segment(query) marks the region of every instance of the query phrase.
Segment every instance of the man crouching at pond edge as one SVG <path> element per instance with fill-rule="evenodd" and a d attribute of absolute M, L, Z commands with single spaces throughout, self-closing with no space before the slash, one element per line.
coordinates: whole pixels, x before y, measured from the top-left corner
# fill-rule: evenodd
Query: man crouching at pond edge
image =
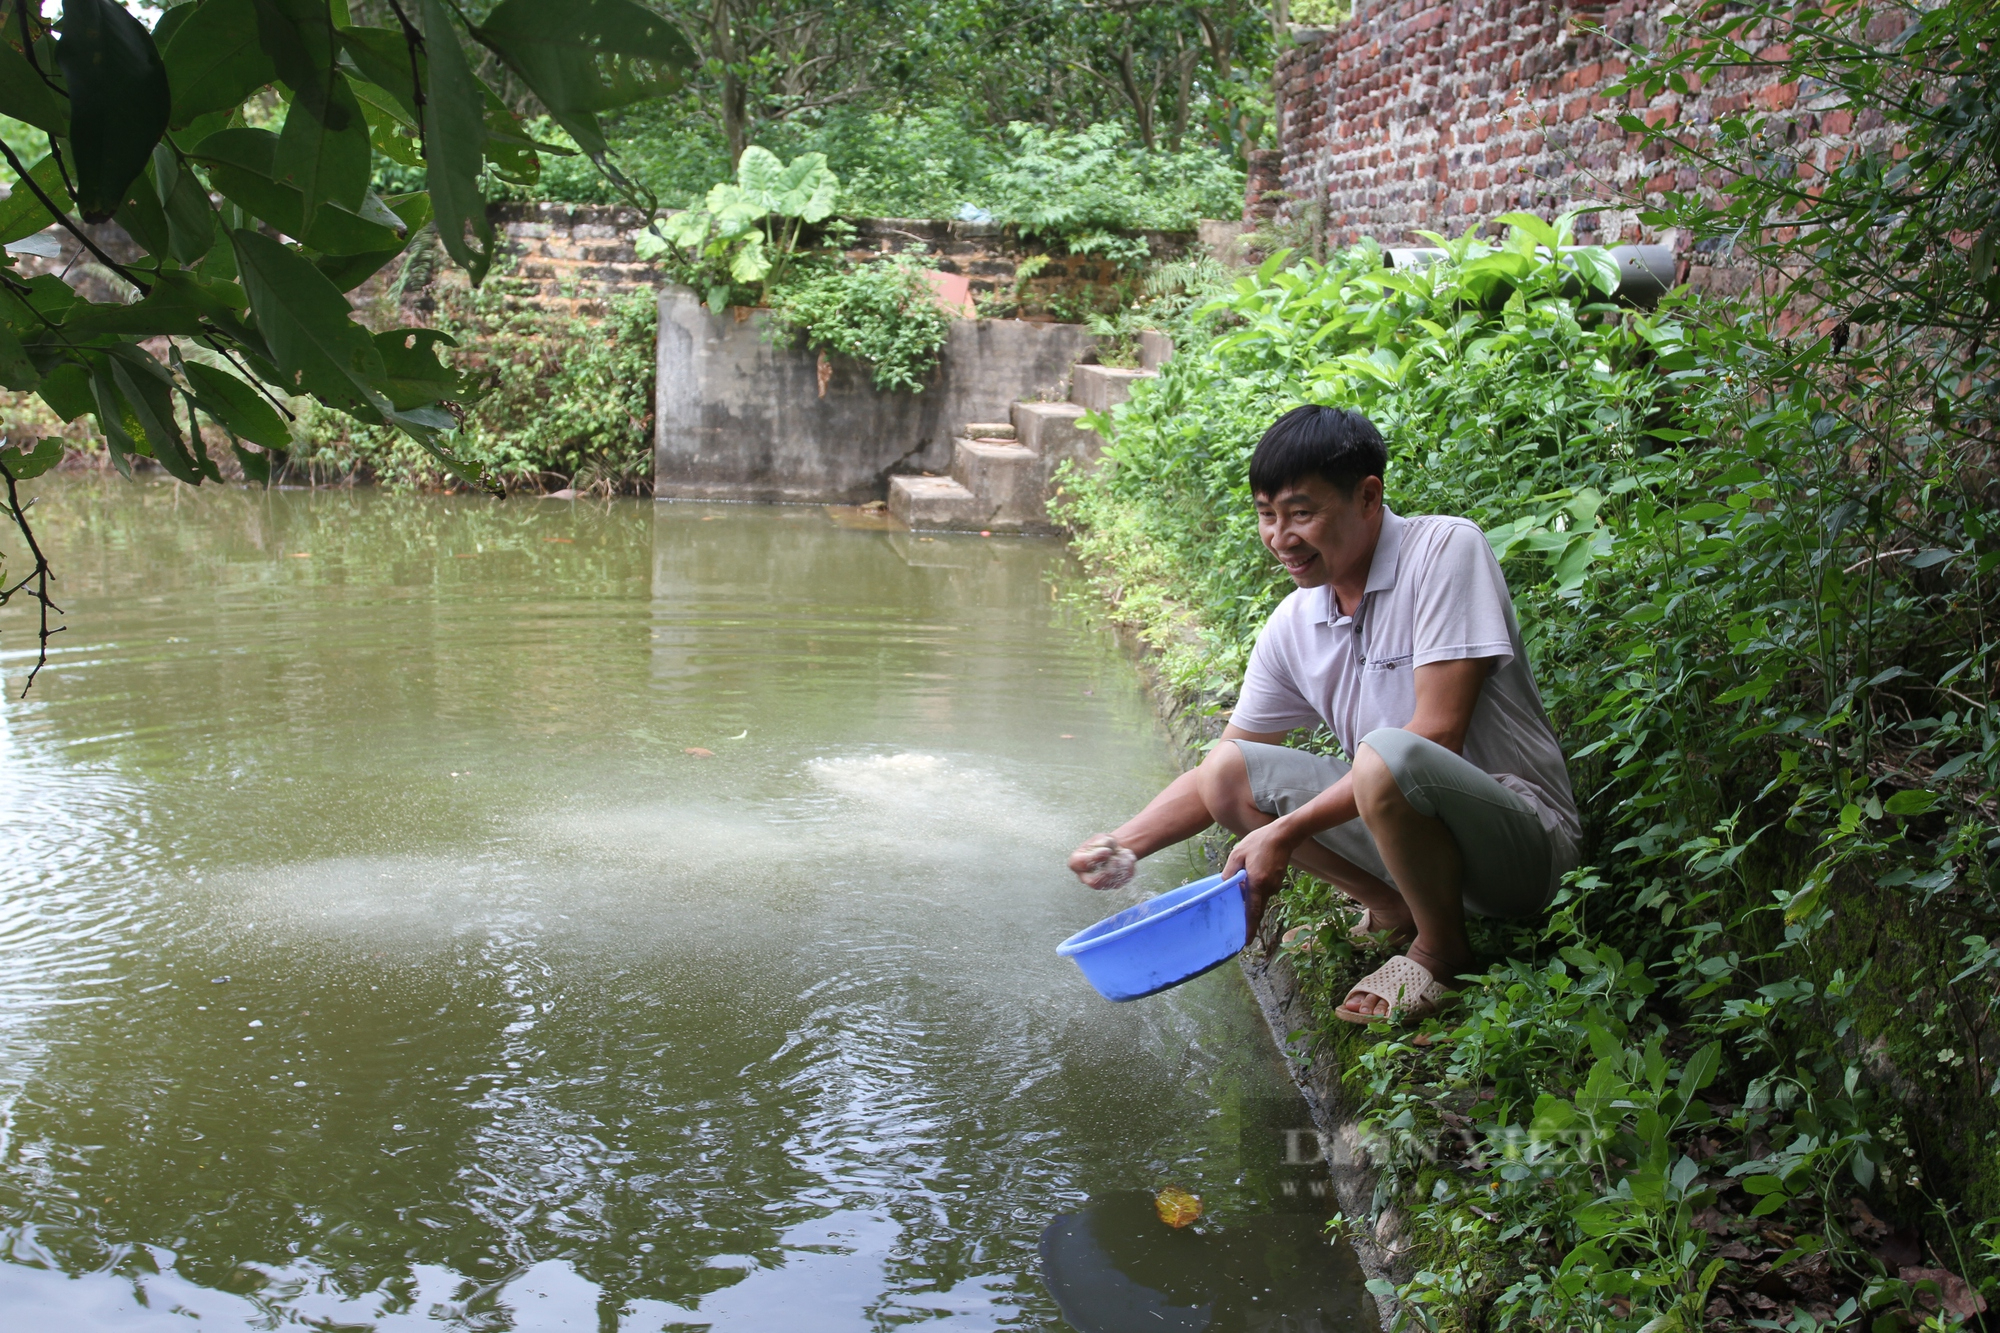
<path fill-rule="evenodd" d="M 1580 827 L 1564 760 L 1529 669 L 1504 576 L 1480 528 L 1462 517 L 1398 517 L 1382 503 L 1386 449 L 1378 430 L 1359 412 L 1308 405 L 1284 413 L 1261 438 L 1248 467 L 1261 539 L 1297 584 L 1259 633 L 1230 725 L 1200 767 L 1179 777 L 1119 830 L 1090 839 L 1069 857 L 1069 866 L 1089 888 L 1114 888 L 1129 881 L 1137 860 L 1219 824 L 1238 836 L 1224 871 L 1247 870 L 1250 933 L 1291 864 L 1333 883 L 1363 908 L 1355 937 L 1385 937 L 1404 951 L 1355 985 L 1336 1014 L 1349 1022 L 1414 1021 L 1434 1012 L 1471 961 L 1463 914 L 1529 919 L 1541 913 L 1576 860 Z M 1353 764 L 1283 745 L 1290 732 L 1325 723 Z"/>

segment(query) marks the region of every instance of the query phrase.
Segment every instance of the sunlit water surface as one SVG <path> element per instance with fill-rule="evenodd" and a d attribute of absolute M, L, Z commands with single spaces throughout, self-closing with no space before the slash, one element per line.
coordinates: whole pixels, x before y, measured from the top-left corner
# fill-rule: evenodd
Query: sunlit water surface
<path fill-rule="evenodd" d="M 38 513 L 69 618 L 49 667 L 21 700 L 32 638 L 17 609 L 0 626 L 0 1256 L 0 1306 L 12 1327 L 776 1330 L 1061 1328 L 1063 1313 L 1088 1328 L 1363 1328 L 1359 1275 L 1319 1231 L 1327 1206 L 1300 1105 L 1235 968 L 1129 1006 L 1100 1001 L 1052 946 L 1137 895 L 1091 896 L 1062 871 L 1065 850 L 1135 808 L 1172 770 L 1134 668 L 1107 633 L 1064 611 L 1068 560 L 1059 544 L 853 530 L 814 508 L 486 501 L 67 482 L 47 486 Z M 1170 1182 L 1197 1192 L 1209 1210 L 1197 1231 L 1175 1234 L 1148 1217 L 1145 1197 Z M 1148 865 L 1142 894 L 1198 873 L 1188 859 Z"/>

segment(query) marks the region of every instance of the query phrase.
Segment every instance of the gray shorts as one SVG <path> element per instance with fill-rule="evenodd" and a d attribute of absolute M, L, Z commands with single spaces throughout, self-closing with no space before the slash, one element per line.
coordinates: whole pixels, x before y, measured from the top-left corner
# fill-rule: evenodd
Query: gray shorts
<path fill-rule="evenodd" d="M 1381 728 L 1362 738 L 1386 763 L 1404 795 L 1420 813 L 1444 822 L 1459 846 L 1464 863 L 1463 898 L 1467 912 L 1486 917 L 1527 918 L 1539 915 L 1553 895 L 1559 875 L 1552 840 L 1533 804 L 1461 756 L 1429 740 L 1398 728 Z M 1235 740 L 1244 760 L 1254 804 L 1267 813 L 1280 816 L 1303 806 L 1350 772 L 1349 763 L 1291 747 Z M 1359 818 L 1314 835 L 1318 843 L 1385 882 L 1394 883 L 1364 822 Z"/>

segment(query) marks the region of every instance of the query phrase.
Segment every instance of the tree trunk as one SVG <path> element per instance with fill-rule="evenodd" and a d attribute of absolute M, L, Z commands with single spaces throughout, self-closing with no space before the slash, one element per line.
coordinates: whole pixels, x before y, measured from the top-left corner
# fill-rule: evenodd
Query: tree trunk
<path fill-rule="evenodd" d="M 1137 81 L 1132 48 L 1128 43 L 1120 52 L 1118 63 L 1121 85 L 1133 107 L 1143 146 L 1150 151 L 1156 147 L 1155 112 L 1154 98 L 1142 94 Z"/>
<path fill-rule="evenodd" d="M 741 75 L 728 0 L 712 0 L 709 18 L 710 51 L 722 70 L 721 107 L 723 128 L 732 173 L 748 143 L 747 90 Z"/>
<path fill-rule="evenodd" d="M 1192 104 L 1192 84 L 1203 53 L 1200 47 L 1183 48 L 1177 58 L 1176 106 L 1168 141 L 1169 151 L 1180 153 L 1191 116 Z"/>

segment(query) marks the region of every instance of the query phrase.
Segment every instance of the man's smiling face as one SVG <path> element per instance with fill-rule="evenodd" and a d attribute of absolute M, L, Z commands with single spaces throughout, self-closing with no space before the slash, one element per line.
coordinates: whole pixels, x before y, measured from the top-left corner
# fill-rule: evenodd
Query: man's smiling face
<path fill-rule="evenodd" d="M 1372 520 L 1380 511 L 1382 484 L 1379 477 L 1365 477 L 1349 492 L 1344 492 L 1322 477 L 1310 475 L 1282 486 L 1276 494 L 1254 496 L 1260 538 L 1300 588 L 1319 587 L 1359 566 L 1359 576 L 1365 579 L 1378 531 Z"/>

